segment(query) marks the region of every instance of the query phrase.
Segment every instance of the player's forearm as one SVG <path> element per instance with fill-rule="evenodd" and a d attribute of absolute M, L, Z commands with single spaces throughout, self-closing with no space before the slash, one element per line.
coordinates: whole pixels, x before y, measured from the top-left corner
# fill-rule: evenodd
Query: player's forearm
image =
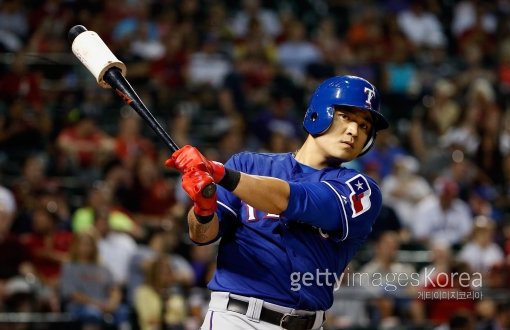
<path fill-rule="evenodd" d="M 206 243 L 211 241 L 217 237 L 219 230 L 219 223 L 217 215 L 215 214 L 213 219 L 209 222 L 205 224 L 200 223 L 197 219 L 192 208 L 188 214 L 188 219 L 189 235 L 190 239 L 197 243 Z"/>
<path fill-rule="evenodd" d="M 280 214 L 287 209 L 289 200 L 290 188 L 288 183 L 280 179 L 269 177 L 252 175 L 241 173 L 241 177 L 239 183 L 233 192 L 237 196 L 251 206 L 258 210 L 274 214 Z"/>

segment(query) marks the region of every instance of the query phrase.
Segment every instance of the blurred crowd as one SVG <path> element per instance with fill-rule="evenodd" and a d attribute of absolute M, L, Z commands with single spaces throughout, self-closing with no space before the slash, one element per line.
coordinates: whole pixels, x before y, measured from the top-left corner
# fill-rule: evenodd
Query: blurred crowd
<path fill-rule="evenodd" d="M 72 54 L 66 32 L 77 23 L 97 32 L 118 58 L 127 64 L 127 77 L 144 102 L 178 145 L 193 144 L 210 158 L 223 162 L 238 151 L 294 152 L 305 137 L 301 125 L 311 91 L 325 78 L 343 73 L 361 76 L 376 84 L 381 94 L 383 113 L 391 123 L 391 129 L 381 132 L 371 152 L 345 165 L 365 172 L 380 183 L 384 206 L 366 245 L 345 272 L 355 274 L 420 274 L 419 281 L 408 285 L 355 285 L 343 281 L 324 329 L 382 328 L 387 329 L 510 329 L 510 52 L 510 1 L 366 0 L 265 1 L 261 0 L 96 0 L 0 0 L 0 312 L 64 313 L 84 329 L 198 329 L 209 299 L 206 285 L 215 267 L 215 246 L 195 246 L 188 240 L 185 215 L 190 205 L 179 184 L 179 174 L 163 167 L 170 151 L 129 107 L 123 104 L 111 90 L 102 89 Z M 457 273 L 481 279 L 464 286 Z M 9 329 L 30 329 L 30 323 L 14 322 Z"/>

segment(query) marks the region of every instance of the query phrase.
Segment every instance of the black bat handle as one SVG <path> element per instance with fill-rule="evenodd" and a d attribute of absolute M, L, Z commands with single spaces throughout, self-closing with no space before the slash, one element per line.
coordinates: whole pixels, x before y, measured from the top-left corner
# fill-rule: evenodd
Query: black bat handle
<path fill-rule="evenodd" d="M 127 80 L 122 75 L 120 69 L 113 67 L 106 71 L 103 78 L 115 91 L 123 100 L 127 104 L 133 108 L 149 125 L 154 131 L 163 141 L 171 151 L 172 153 L 180 149 L 177 145 L 159 123 L 134 91 L 134 90 Z M 212 197 L 216 191 L 216 185 L 213 183 L 205 187 L 202 192 L 202 195 L 207 198 Z"/>
<path fill-rule="evenodd" d="M 103 77 L 103 78 L 116 92 L 123 100 L 126 104 L 130 105 L 150 126 L 163 141 L 173 153 L 179 149 L 177 145 L 154 117 L 141 100 L 135 93 L 128 91 L 133 91 L 133 89 L 127 80 L 122 75 L 120 69 L 114 67 L 107 70 Z M 118 85 L 121 88 L 117 88 Z"/>

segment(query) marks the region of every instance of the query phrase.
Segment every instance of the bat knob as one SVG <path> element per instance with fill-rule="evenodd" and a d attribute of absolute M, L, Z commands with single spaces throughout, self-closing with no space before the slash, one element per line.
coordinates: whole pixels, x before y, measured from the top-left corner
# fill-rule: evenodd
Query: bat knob
<path fill-rule="evenodd" d="M 210 198 L 211 197 L 215 194 L 216 190 L 216 185 L 213 183 L 211 183 L 202 190 L 202 196 L 206 198 Z"/>
<path fill-rule="evenodd" d="M 68 39 L 71 44 L 72 44 L 75 38 L 79 35 L 88 30 L 82 25 L 75 25 L 69 30 L 68 35 Z"/>

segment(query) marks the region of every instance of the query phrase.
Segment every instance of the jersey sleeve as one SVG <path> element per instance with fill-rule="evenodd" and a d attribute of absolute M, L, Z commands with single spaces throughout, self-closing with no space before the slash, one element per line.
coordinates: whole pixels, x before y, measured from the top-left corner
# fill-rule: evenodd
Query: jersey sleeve
<path fill-rule="evenodd" d="M 324 181 L 312 183 L 290 183 L 291 191 L 288 208 L 281 214 L 289 219 L 309 224 L 330 231 L 338 233 L 341 240 L 349 238 L 365 238 L 371 231 L 372 226 L 381 208 L 382 199 L 380 190 L 374 181 L 359 173 L 346 181 L 339 179 L 329 179 Z"/>

